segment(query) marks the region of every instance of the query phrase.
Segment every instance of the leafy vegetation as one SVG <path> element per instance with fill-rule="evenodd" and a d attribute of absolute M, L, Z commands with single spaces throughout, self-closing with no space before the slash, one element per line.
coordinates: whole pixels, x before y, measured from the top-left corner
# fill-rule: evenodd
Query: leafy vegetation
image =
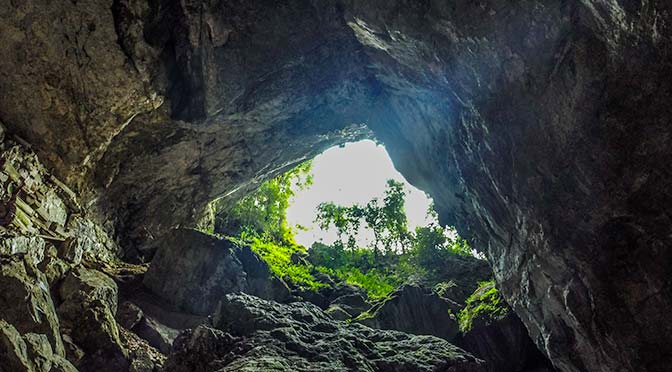
<path fill-rule="evenodd" d="M 216 207 L 215 233 L 229 236 L 240 244 L 248 245 L 267 262 L 272 272 L 276 275 L 295 284 L 312 289 L 317 289 L 326 285 L 317 281 L 312 274 L 310 267 L 292 260 L 292 256 L 306 256 L 306 248 L 296 244 L 294 240 L 294 229 L 287 224 L 286 213 L 290 199 L 296 192 L 312 184 L 312 178 L 310 174 L 311 162 L 305 162 L 292 170 L 264 183 L 253 193 L 240 200 L 230 211 Z"/>
<path fill-rule="evenodd" d="M 509 313 L 510 309 L 495 286 L 494 280 L 479 283 L 479 287 L 474 292 L 466 301 L 466 305 L 458 314 L 458 318 L 460 329 L 463 333 L 472 329 L 475 321 L 480 319 L 486 322 L 486 324 L 493 320 L 499 320 L 503 318 Z"/>
<path fill-rule="evenodd" d="M 316 221 L 323 230 L 336 229 L 338 240 L 330 246 L 316 241 L 309 250 L 296 244 L 294 238 L 295 230 L 287 224 L 286 213 L 291 198 L 295 192 L 311 185 L 310 163 L 304 163 L 295 169 L 261 185 L 258 190 L 240 201 L 230 210 L 216 212 L 215 232 L 233 237 L 242 244 L 247 244 L 265 260 L 275 274 L 299 286 L 316 290 L 326 285 L 315 278 L 318 272 L 347 283 L 360 286 L 366 290 L 370 298 L 383 298 L 402 284 L 410 282 L 430 281 L 432 285 L 440 281 L 440 270 L 449 255 L 471 255 L 471 250 L 465 241 L 457 236 L 454 230 L 440 227 L 437 222 L 409 231 L 405 208 L 405 192 L 403 183 L 389 180 L 382 200 L 375 198 L 364 205 L 343 206 L 328 202 L 320 204 L 317 211 Z M 364 229 L 371 229 L 374 239 L 368 247 L 358 247 L 357 237 Z"/>

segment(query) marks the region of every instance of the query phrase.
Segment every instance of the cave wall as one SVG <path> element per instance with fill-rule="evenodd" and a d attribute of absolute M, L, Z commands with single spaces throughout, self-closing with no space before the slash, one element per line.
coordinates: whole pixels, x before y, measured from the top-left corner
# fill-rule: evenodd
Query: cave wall
<path fill-rule="evenodd" d="M 162 235 L 168 228 L 192 223 L 208 201 L 224 195 L 233 200 L 260 182 L 334 144 L 372 135 L 360 124 L 365 124 L 385 143 L 398 169 L 415 185 L 431 193 L 444 222 L 454 225 L 488 256 L 502 291 L 528 328 L 534 340 L 562 371 L 664 371 L 672 356 L 669 251 L 672 224 L 666 210 L 672 203 L 670 133 L 670 6 L 664 1 L 637 0 L 530 1 L 286 0 L 282 1 L 154 0 L 90 0 L 66 2 L 0 0 L 0 120 L 35 149 L 50 168 L 83 196 L 90 214 L 98 218 L 127 250 Z"/>

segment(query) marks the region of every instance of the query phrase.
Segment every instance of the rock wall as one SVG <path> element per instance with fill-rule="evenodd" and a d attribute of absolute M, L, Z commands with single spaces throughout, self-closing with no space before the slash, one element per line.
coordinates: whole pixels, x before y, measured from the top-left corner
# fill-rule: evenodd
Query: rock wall
<path fill-rule="evenodd" d="M 672 358 L 670 284 L 670 174 L 670 33 L 671 5 L 664 0 L 500 1 L 365 0 L 203 1 L 84 0 L 76 3 L 0 1 L 0 91 L 0 118 L 10 131 L 31 142 L 43 161 L 82 196 L 127 248 L 156 238 L 171 227 L 190 224 L 207 202 L 218 196 L 238 197 L 260 181 L 333 144 L 368 135 L 357 123 L 366 123 L 387 146 L 396 165 L 411 182 L 433 195 L 443 221 L 454 225 L 488 256 L 502 291 L 544 351 L 562 371 L 664 371 Z"/>

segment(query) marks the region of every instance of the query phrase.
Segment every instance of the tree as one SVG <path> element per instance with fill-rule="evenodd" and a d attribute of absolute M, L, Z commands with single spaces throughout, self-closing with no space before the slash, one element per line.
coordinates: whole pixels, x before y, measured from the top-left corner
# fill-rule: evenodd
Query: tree
<path fill-rule="evenodd" d="M 256 191 L 240 200 L 233 208 L 227 209 L 217 208 L 215 227 L 215 231 L 223 235 L 236 236 L 245 235 L 279 243 L 293 244 L 293 230 L 287 223 L 286 214 L 290 199 L 297 191 L 312 185 L 312 175 L 310 174 L 311 162 L 305 162 L 292 170 L 263 183 Z"/>
<path fill-rule="evenodd" d="M 321 203 L 318 207 L 316 221 L 322 229 L 329 229 L 332 225 L 336 228 L 339 239 L 338 243 L 342 244 L 345 237 L 345 245 L 351 250 L 356 248 L 356 238 L 359 232 L 362 222 L 373 231 L 374 242 L 371 247 L 376 255 L 379 254 L 381 246 L 386 254 L 398 251 L 405 252 L 411 239 L 411 234 L 408 230 L 408 226 L 405 208 L 405 198 L 406 194 L 403 183 L 393 180 L 388 180 L 382 204 L 379 199 L 375 198 L 368 202 L 365 207 L 355 204 L 348 207 L 340 206 L 330 202 Z"/>

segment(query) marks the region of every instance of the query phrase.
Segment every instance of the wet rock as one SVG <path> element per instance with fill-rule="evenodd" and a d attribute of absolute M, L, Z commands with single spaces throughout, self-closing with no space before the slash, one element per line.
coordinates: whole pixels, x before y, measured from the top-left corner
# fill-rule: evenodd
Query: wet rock
<path fill-rule="evenodd" d="M 270 298 L 284 299 L 288 297 L 288 290 L 282 282 L 272 276 L 266 264 L 248 248 L 237 248 L 229 241 L 194 230 L 178 229 L 173 231 L 164 238 L 144 278 L 144 283 L 152 292 L 184 310 L 199 315 L 207 315 L 213 312 L 218 302 L 225 294 L 242 291 Z"/>
<path fill-rule="evenodd" d="M 390 295 L 367 312 L 361 315 L 358 321 L 368 326 L 381 329 L 392 329 L 419 335 L 433 335 L 448 340 L 453 340 L 459 331 L 459 326 L 455 317 L 450 310 L 450 305 L 430 290 L 414 285 L 406 285 Z"/>
<path fill-rule="evenodd" d="M 362 294 L 358 293 L 353 293 L 340 296 L 331 301 L 329 308 L 336 306 L 349 314 L 351 318 L 355 318 L 364 312 L 369 310 L 371 308 L 371 304 L 366 300 L 366 296 Z"/>
<path fill-rule="evenodd" d="M 259 371 L 266 370 L 289 371 L 337 371 L 341 370 L 380 371 L 482 371 L 480 361 L 444 340 L 429 336 L 413 336 L 399 332 L 374 330 L 365 326 L 335 321 L 316 306 L 308 303 L 294 303 L 285 305 L 244 294 L 230 294 L 225 297 L 213 321 L 217 330 L 204 326 L 182 333 L 175 343 L 175 352 L 168 358 L 167 371 Z"/>
<path fill-rule="evenodd" d="M 33 333 L 46 335 L 54 354 L 64 357 L 65 353 L 59 329 L 60 324 L 49 290 L 49 285 L 45 276 L 34 266 L 30 262 L 15 256 L 10 258 L 0 258 L 0 304 L 0 318 L 13 326 L 22 334 Z"/>

